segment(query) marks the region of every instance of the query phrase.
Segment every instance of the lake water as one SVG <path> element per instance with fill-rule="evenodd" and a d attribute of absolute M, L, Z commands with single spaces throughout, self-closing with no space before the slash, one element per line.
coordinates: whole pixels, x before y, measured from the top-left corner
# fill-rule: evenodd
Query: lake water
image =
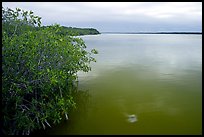
<path fill-rule="evenodd" d="M 92 35 L 82 36 L 87 46 L 88 51 L 93 48 L 98 50 L 99 54 L 95 55 L 97 62 L 91 64 L 93 71 L 86 73 L 79 73 L 79 89 L 84 90 L 78 98 L 78 109 L 72 112 L 69 116 L 69 120 L 51 129 L 46 130 L 46 134 L 202 134 L 202 35 L 170 34 L 102 34 L 100 35 Z M 134 120 L 130 121 L 130 115 L 134 115 Z"/>

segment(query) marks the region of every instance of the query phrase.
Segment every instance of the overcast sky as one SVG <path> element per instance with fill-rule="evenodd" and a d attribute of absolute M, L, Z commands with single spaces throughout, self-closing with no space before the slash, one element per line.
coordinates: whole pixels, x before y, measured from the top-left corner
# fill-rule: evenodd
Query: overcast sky
<path fill-rule="evenodd" d="M 2 2 L 2 6 L 5 8 L 8 7 L 13 9 L 17 7 L 26 10 L 32 10 L 35 15 L 42 17 L 42 21 L 43 25 L 50 25 L 56 23 L 64 26 L 79 27 L 90 27 L 95 28 L 101 32 L 126 32 L 149 31 L 202 31 L 202 2 Z"/>

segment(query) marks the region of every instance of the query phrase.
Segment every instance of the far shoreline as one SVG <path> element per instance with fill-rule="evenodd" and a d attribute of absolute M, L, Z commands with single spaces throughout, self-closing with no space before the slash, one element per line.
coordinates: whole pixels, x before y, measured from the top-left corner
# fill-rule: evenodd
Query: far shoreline
<path fill-rule="evenodd" d="M 195 34 L 202 35 L 202 32 L 99 32 L 102 34 Z"/>

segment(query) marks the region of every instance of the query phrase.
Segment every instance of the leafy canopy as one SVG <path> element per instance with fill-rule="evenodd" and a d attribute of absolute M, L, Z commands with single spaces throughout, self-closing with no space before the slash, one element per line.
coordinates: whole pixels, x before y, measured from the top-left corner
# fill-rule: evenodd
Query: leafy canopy
<path fill-rule="evenodd" d="M 5 9 L 2 6 L 2 82 L 3 130 L 4 134 L 30 134 L 32 131 L 56 124 L 60 122 L 64 118 L 68 119 L 68 115 L 71 109 L 76 108 L 76 104 L 72 95 L 72 93 L 77 91 L 77 72 L 82 71 L 87 72 L 91 70 L 90 63 L 96 61 L 92 55 L 99 53 L 94 49 L 90 52 L 86 51 L 86 46 L 84 42 L 81 38 L 74 37 L 70 35 L 59 33 L 64 28 L 57 24 L 47 27 L 41 27 L 41 17 L 34 15 L 32 11 L 27 11 L 17 8 L 13 10 L 9 8 Z"/>

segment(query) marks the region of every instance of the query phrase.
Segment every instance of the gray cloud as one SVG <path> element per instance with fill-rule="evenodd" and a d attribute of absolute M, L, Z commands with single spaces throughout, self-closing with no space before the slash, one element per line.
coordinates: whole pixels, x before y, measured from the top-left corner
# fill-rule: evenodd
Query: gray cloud
<path fill-rule="evenodd" d="M 14 8 L 18 7 L 27 10 L 32 10 L 37 15 L 41 16 L 42 18 L 43 25 L 48 25 L 56 23 L 67 26 L 86 27 L 93 27 L 97 28 L 101 31 L 202 31 L 202 2 L 64 2 L 2 2 L 3 7 L 7 7 Z"/>

